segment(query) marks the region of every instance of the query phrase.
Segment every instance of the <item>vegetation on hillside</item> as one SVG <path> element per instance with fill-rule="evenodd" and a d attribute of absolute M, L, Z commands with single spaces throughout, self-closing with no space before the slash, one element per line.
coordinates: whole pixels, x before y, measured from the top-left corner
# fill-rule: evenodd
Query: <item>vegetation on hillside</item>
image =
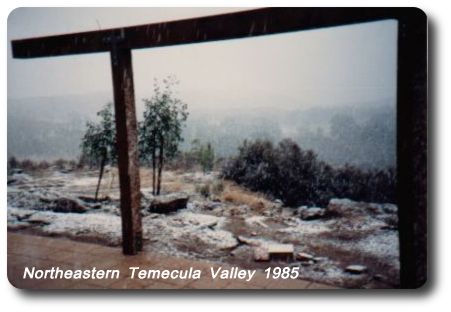
<path fill-rule="evenodd" d="M 274 198 L 281 199 L 287 206 L 310 205 L 326 205 L 331 198 L 348 198 L 359 201 L 396 203 L 396 173 L 394 169 L 379 170 L 371 169 L 366 171 L 349 165 L 337 168 L 319 160 L 316 154 L 311 150 L 304 150 L 296 143 L 290 139 L 284 139 L 276 145 L 267 140 L 244 141 L 240 147 L 237 156 L 231 158 L 226 161 L 222 169 L 222 174 L 224 178 L 232 180 L 254 191 L 262 192 Z"/>

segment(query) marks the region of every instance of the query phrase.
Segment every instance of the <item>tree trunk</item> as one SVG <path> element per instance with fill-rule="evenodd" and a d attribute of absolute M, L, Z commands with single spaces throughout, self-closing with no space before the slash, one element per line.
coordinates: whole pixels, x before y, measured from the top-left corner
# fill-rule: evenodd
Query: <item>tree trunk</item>
<path fill-rule="evenodd" d="M 106 151 L 104 151 L 101 162 L 101 167 L 100 169 L 98 182 L 95 194 L 95 200 L 96 202 L 98 198 L 98 194 L 101 182 L 103 175 L 105 165 L 106 161 Z"/>
<path fill-rule="evenodd" d="M 158 195 L 160 195 L 161 187 L 161 182 L 162 178 L 161 176 L 163 167 L 164 159 L 164 138 L 162 137 L 161 136 L 159 154 L 158 173 L 157 194 Z"/>
<path fill-rule="evenodd" d="M 152 194 L 155 195 L 156 195 L 156 150 L 155 146 L 152 150 Z"/>

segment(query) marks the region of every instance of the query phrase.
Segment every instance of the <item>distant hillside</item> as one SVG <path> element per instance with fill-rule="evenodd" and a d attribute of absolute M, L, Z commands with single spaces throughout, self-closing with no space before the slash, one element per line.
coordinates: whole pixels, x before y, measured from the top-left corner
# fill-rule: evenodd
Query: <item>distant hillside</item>
<path fill-rule="evenodd" d="M 375 103 L 353 103 L 329 107 L 297 108 L 292 105 L 277 105 L 251 110 L 252 105 L 235 103 L 231 106 L 219 105 L 219 110 L 210 105 L 207 111 L 188 103 L 190 112 L 181 148 L 187 150 L 194 139 L 198 139 L 202 142 L 211 142 L 218 156 L 228 156 L 233 154 L 244 139 L 251 139 L 263 138 L 275 141 L 288 137 L 296 141 L 302 148 L 311 149 L 317 152 L 320 158 L 332 164 L 341 165 L 348 163 L 364 167 L 379 167 L 396 166 L 396 136 L 395 107 L 388 100 Z M 59 158 L 76 159 L 80 153 L 79 146 L 85 127 L 86 121 L 95 119 L 97 111 L 112 98 L 110 94 L 91 94 L 82 96 L 46 97 L 19 99 L 8 99 L 8 157 L 30 158 L 38 160 L 53 160 Z M 142 103 L 137 102 L 138 119 L 141 119 Z"/>
<path fill-rule="evenodd" d="M 64 158 L 75 159 L 79 154 L 79 148 L 80 140 L 83 134 L 85 126 L 87 120 L 95 118 L 95 113 L 102 105 L 108 101 L 108 96 L 101 94 L 92 94 L 85 96 L 42 97 L 19 99 L 8 99 L 7 127 L 8 135 L 8 157 L 13 156 L 21 158 L 31 158 L 37 160 L 53 160 L 59 158 Z"/>

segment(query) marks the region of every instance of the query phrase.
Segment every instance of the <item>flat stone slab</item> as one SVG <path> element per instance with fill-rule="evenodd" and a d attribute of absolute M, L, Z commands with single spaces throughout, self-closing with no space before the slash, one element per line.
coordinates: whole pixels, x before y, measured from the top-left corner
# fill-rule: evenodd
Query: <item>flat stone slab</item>
<path fill-rule="evenodd" d="M 362 265 L 350 265 L 345 268 L 346 273 L 347 272 L 353 274 L 362 274 L 367 272 L 367 267 Z"/>
<path fill-rule="evenodd" d="M 283 260 L 292 260 L 293 258 L 294 250 L 294 246 L 291 244 L 267 244 L 266 247 L 268 251 L 270 258 L 271 259 L 278 260 L 282 259 Z"/>
<path fill-rule="evenodd" d="M 296 260 L 303 261 L 307 261 L 314 260 L 315 258 L 314 256 L 307 253 L 301 252 L 299 252 L 296 256 Z"/>

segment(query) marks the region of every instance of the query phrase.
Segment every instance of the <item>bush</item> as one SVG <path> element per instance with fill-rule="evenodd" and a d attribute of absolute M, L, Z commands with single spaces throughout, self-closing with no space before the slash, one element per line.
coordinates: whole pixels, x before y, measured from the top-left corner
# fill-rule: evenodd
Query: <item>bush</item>
<path fill-rule="evenodd" d="M 19 168 L 29 172 L 34 171 L 41 170 L 45 170 L 53 166 L 59 170 L 76 168 L 77 164 L 74 160 L 70 160 L 60 159 L 54 161 L 54 162 L 50 163 L 44 160 L 40 161 L 36 161 L 29 159 L 18 160 L 14 157 L 10 157 L 8 161 L 8 169 Z"/>
<path fill-rule="evenodd" d="M 254 191 L 259 191 L 275 198 L 281 199 L 287 206 L 308 205 L 326 205 L 331 198 L 349 198 L 354 200 L 372 202 L 396 202 L 396 175 L 394 169 L 364 171 L 358 168 L 347 165 L 341 168 L 335 168 L 320 160 L 313 151 L 301 149 L 295 142 L 289 139 L 284 139 L 275 147 L 271 142 L 258 140 L 253 142 L 244 141 L 239 148 L 238 155 L 225 162 L 222 171 L 223 177 L 234 181 Z"/>
<path fill-rule="evenodd" d="M 17 159 L 13 156 L 8 159 L 8 166 L 7 164 L 8 169 L 13 169 L 17 168 L 19 163 Z"/>
<path fill-rule="evenodd" d="M 317 181 L 321 178 L 319 175 L 319 169 L 320 163 L 317 159 L 316 154 L 309 150 L 304 152 L 296 143 L 289 139 L 285 139 L 279 143 L 274 152 L 277 171 L 276 177 L 277 181 L 276 187 L 277 191 L 276 195 L 283 200 L 286 205 L 293 206 L 299 203 L 313 205 L 318 199 L 317 190 L 319 186 Z"/>
<path fill-rule="evenodd" d="M 224 182 L 221 180 L 216 180 L 212 183 L 211 188 L 211 192 L 215 195 L 219 195 L 223 193 L 224 189 Z"/>
<path fill-rule="evenodd" d="M 257 140 L 253 142 L 244 141 L 242 145 L 239 148 L 238 156 L 236 158 L 232 158 L 225 162 L 222 172 L 223 176 L 245 186 L 254 191 L 261 191 L 265 193 L 272 193 L 277 187 L 277 170 L 273 144 L 269 141 Z"/>
<path fill-rule="evenodd" d="M 209 183 L 205 183 L 207 184 L 199 184 L 195 186 L 195 191 L 204 197 L 207 198 L 210 196 L 211 192 L 211 187 Z"/>
<path fill-rule="evenodd" d="M 206 198 L 210 197 L 212 195 L 221 195 L 224 190 L 224 182 L 221 180 L 214 180 L 216 181 L 199 184 L 198 183 L 195 187 L 195 191 L 201 195 Z"/>
<path fill-rule="evenodd" d="M 191 148 L 187 151 L 178 154 L 173 157 L 172 162 L 172 166 L 176 168 L 195 170 L 201 170 L 205 173 L 209 172 L 213 170 L 215 166 L 216 160 L 215 152 L 211 144 L 212 143 L 202 143 L 198 140 L 193 140 L 191 143 Z"/>
<path fill-rule="evenodd" d="M 47 161 L 43 160 L 44 161 L 40 161 L 37 166 L 39 169 L 44 170 L 49 168 L 50 166 L 50 165 Z"/>

